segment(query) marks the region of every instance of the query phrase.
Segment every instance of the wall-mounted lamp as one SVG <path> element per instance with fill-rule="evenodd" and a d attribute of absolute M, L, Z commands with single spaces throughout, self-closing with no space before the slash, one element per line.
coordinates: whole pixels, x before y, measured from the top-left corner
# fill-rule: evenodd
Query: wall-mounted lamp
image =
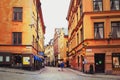
<path fill-rule="evenodd" d="M 29 25 L 31 28 L 34 27 L 34 24 L 29 24 Z"/>
<path fill-rule="evenodd" d="M 88 46 L 88 42 L 82 44 L 83 48 L 86 48 Z"/>

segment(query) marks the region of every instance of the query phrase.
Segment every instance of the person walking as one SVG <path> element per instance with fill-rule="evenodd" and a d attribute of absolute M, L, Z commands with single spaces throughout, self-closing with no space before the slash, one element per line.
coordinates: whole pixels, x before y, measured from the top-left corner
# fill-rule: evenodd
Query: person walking
<path fill-rule="evenodd" d="M 60 64 L 61 72 L 62 70 L 63 72 L 64 64 L 63 60 Z"/>

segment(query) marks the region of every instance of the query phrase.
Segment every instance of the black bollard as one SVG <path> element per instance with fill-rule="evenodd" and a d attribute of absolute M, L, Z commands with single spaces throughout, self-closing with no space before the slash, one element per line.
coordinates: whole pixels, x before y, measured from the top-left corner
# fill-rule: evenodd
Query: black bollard
<path fill-rule="evenodd" d="M 94 65 L 90 64 L 90 66 L 89 70 L 90 68 L 89 73 L 92 74 L 94 73 L 93 69 L 93 66 Z"/>

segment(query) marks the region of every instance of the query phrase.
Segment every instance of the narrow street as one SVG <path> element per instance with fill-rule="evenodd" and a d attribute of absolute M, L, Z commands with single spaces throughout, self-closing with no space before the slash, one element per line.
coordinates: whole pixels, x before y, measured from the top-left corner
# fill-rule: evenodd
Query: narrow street
<path fill-rule="evenodd" d="M 4 68 L 0 68 L 0 80 L 120 80 L 120 77 L 118 76 L 115 77 L 114 75 L 114 77 L 110 76 L 104 76 L 106 75 L 100 76 L 102 77 L 96 75 L 96 74 L 91 75 L 89 74 L 90 75 L 84 74 L 78 74 L 82 72 L 80 72 L 66 68 L 65 67 L 64 71 L 57 71 L 60 69 L 53 67 L 46 67 L 38 71 L 29 71 L 14 69 Z"/>

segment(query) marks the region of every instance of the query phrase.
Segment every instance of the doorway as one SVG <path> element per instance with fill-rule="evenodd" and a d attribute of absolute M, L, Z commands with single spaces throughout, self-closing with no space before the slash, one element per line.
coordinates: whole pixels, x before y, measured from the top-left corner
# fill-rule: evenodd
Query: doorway
<path fill-rule="evenodd" d="M 95 72 L 98 73 L 104 73 L 105 69 L 105 54 L 103 53 L 99 54 L 95 54 L 94 56 L 95 62 Z"/>

